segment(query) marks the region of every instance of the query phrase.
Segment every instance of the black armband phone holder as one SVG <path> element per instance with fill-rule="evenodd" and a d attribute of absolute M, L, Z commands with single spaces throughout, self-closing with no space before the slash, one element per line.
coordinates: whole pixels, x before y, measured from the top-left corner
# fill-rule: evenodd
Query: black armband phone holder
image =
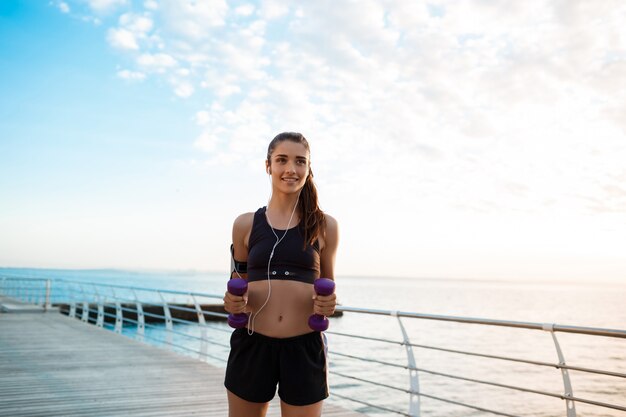
<path fill-rule="evenodd" d="M 242 262 L 235 260 L 234 255 L 234 246 L 232 243 L 230 247 L 231 255 L 231 270 L 232 272 L 243 273 L 247 273 L 247 262 Z"/>

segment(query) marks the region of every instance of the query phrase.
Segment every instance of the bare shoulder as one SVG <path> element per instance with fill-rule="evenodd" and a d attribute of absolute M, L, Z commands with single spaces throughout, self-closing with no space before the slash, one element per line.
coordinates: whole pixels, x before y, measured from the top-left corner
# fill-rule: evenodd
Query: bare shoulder
<path fill-rule="evenodd" d="M 325 224 L 326 222 L 324 233 L 324 238 L 327 244 L 332 244 L 337 242 L 339 233 L 339 228 L 337 220 L 332 216 L 325 213 Z"/>
<path fill-rule="evenodd" d="M 235 252 L 239 260 L 245 260 L 247 257 L 247 250 L 249 238 L 253 224 L 254 217 L 254 213 L 250 212 L 239 215 L 234 222 L 232 232 L 232 240 Z"/>
<path fill-rule="evenodd" d="M 239 215 L 235 220 L 233 225 L 232 234 L 234 243 L 240 241 L 244 242 L 247 246 L 247 241 L 253 225 L 254 213 L 250 212 Z"/>
<path fill-rule="evenodd" d="M 252 212 L 247 212 L 249 213 L 244 213 L 238 216 L 235 220 L 233 225 L 233 229 L 236 230 L 242 230 L 248 229 L 252 227 L 254 217 L 254 213 Z"/>
<path fill-rule="evenodd" d="M 325 216 L 326 226 L 326 232 L 336 233 L 338 230 L 338 223 L 336 219 L 332 216 L 328 214 L 325 213 L 324 216 Z"/>

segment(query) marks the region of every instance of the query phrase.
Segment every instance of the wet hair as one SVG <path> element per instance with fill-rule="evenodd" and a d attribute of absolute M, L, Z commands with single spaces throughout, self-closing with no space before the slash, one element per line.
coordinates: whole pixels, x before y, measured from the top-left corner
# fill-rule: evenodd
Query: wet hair
<path fill-rule="evenodd" d="M 299 197 L 299 208 L 300 220 L 304 234 L 304 249 L 308 243 L 313 245 L 320 235 L 324 232 L 326 224 L 324 212 L 319 208 L 316 186 L 313 181 L 313 173 L 309 166 L 309 173 Z M 271 166 L 271 156 L 276 146 L 283 141 L 290 141 L 296 143 L 302 144 L 310 155 L 310 147 L 308 142 L 304 136 L 300 133 L 292 132 L 283 132 L 274 137 L 268 146 L 267 157 L 268 166 Z"/>

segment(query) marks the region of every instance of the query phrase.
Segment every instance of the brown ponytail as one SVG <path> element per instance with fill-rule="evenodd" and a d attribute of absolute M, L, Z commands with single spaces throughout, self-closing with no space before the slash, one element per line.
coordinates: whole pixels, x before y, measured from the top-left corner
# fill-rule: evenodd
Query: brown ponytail
<path fill-rule="evenodd" d="M 299 213 L 304 232 L 304 250 L 307 244 L 313 245 L 318 238 L 324 232 L 326 223 L 323 211 L 319 208 L 317 190 L 313 180 L 313 173 L 309 166 L 309 173 L 299 197 Z M 278 143 L 287 140 L 293 142 L 303 144 L 310 156 L 310 147 L 307 140 L 302 134 L 294 132 L 284 132 L 276 136 L 270 143 L 268 147 L 267 158 L 268 164 L 271 160 L 271 155 Z"/>

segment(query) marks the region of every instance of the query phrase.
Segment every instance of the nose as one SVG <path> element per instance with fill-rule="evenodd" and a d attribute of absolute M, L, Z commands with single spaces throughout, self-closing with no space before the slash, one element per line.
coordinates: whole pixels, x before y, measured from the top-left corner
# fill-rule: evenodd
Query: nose
<path fill-rule="evenodd" d="M 293 163 L 288 163 L 286 167 L 286 172 L 291 174 L 294 173 L 295 173 L 295 164 Z"/>

